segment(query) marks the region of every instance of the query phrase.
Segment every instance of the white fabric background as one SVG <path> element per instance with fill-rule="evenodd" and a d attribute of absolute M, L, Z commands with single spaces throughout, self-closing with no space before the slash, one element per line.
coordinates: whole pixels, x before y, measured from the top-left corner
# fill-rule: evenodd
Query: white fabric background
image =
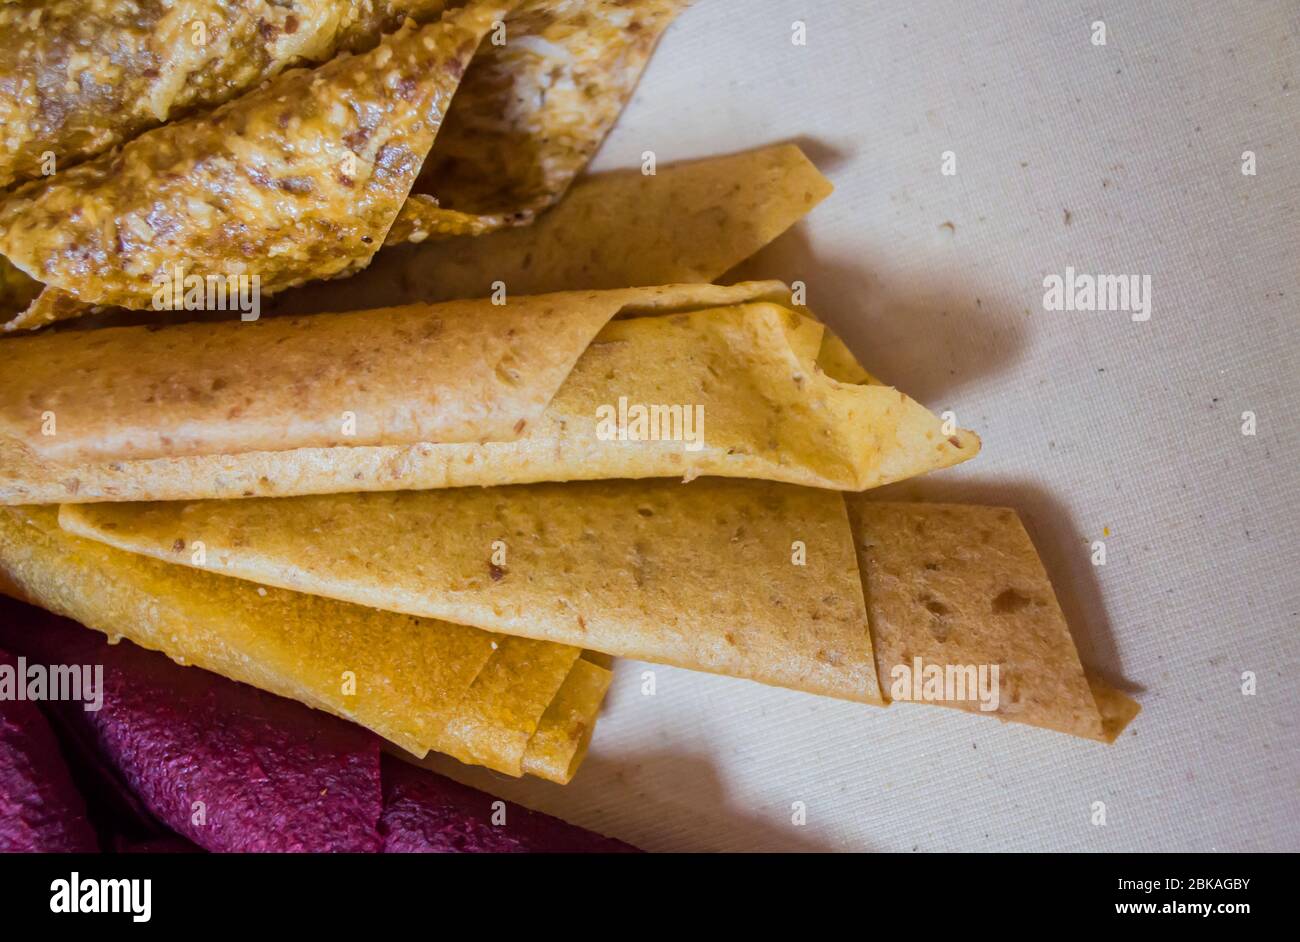
<path fill-rule="evenodd" d="M 882 710 L 661 667 L 656 697 L 640 695 L 641 663 L 621 662 L 589 760 L 570 787 L 509 780 L 446 763 L 453 776 L 655 850 L 1300 850 L 1300 578 L 1296 396 L 1300 271 L 1300 8 L 1293 2 L 1053 2 L 701 0 L 672 27 L 596 166 L 634 166 L 649 149 L 663 162 L 796 139 L 836 185 L 835 195 L 745 270 L 809 283 L 809 303 L 845 337 L 872 371 L 982 435 L 985 450 L 973 463 L 890 490 L 903 495 L 1011 504 L 1021 511 L 1056 583 L 1085 661 L 1135 692 L 1145 711 L 1114 748 L 934 708 L 902 705 Z M 1044 312 L 1042 278 L 1065 270 L 1152 275 L 1153 318 L 1134 324 L 1125 314 Z M 1093 568 L 1088 545 L 1109 527 L 1107 565 Z M 1258 695 L 1241 695 L 1241 671 L 1258 673 Z M 791 22 L 807 22 L 808 46 L 791 45 Z M 1258 176 L 1240 174 L 1242 151 L 1257 153 Z M 1240 434 L 1242 411 L 1258 414 L 1258 435 Z M 956 152 L 957 176 L 940 175 L 942 151 Z M 1106 22 L 1108 45 L 1091 45 L 1090 23 Z M 1107 826 L 1090 824 L 1092 801 L 1107 803 Z M 807 826 L 790 824 L 793 801 L 807 803 Z"/>

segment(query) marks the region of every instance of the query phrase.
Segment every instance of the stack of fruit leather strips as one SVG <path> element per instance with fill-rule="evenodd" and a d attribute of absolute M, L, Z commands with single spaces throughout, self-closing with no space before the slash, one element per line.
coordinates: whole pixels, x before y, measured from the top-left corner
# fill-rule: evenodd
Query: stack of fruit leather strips
<path fill-rule="evenodd" d="M 0 102 L 6 147 L 0 161 L 0 316 L 11 331 L 108 310 L 137 309 L 156 320 L 156 282 L 179 262 L 200 278 L 254 274 L 262 295 L 363 269 L 383 246 L 440 244 L 461 255 L 459 241 L 527 224 L 561 197 L 617 118 L 661 34 L 685 4 L 682 0 L 384 0 L 240 0 L 234 3 L 188 0 L 124 14 L 116 4 L 18 1 L 0 8 L 0 82 L 21 92 Z M 601 658 L 568 646 L 540 643 L 306 599 L 199 580 L 167 568 L 152 572 L 124 554 L 105 555 L 57 529 L 52 508 L 28 507 L 4 521 L 6 591 L 77 618 L 115 638 L 127 637 L 362 722 L 419 756 L 433 748 L 516 775 L 526 772 L 566 782 L 581 759 L 610 675 Z M 774 186 L 770 176 L 744 188 L 756 229 L 715 253 L 719 274 L 805 213 Z M 718 171 L 681 179 L 707 201 L 721 198 Z M 0 474 L 24 476 L 29 466 L 6 451 Z M 725 198 L 733 212 L 741 206 L 729 180 Z M 491 267 L 490 246 L 468 255 Z M 319 671 L 345 661 L 354 666 L 326 676 Z M 88 81 L 65 80 L 75 66 Z M 44 501 L 26 490 L 22 504 Z"/>
<path fill-rule="evenodd" d="M 608 659 L 570 646 L 533 642 L 340 604 L 163 566 L 70 536 L 56 527 L 52 507 L 20 506 L 0 514 L 0 583 L 14 594 L 121 638 L 354 720 L 376 731 L 412 760 L 434 750 L 508 774 L 530 773 L 555 781 L 568 781 L 583 757 L 609 678 Z M 474 291 L 482 275 L 525 257 L 537 260 L 528 274 L 540 288 L 613 275 L 634 284 L 672 277 L 710 280 L 729 269 L 787 228 L 829 192 L 830 186 L 796 147 L 786 145 L 663 168 L 656 177 L 616 172 L 583 179 L 562 206 L 531 227 L 414 246 L 388 264 L 332 286 L 363 295 L 393 291 L 427 292 L 430 271 L 444 292 Z M 0 476 L 5 504 L 52 504 L 82 489 L 78 477 L 37 461 L 22 439 L 0 441 Z M 673 208 L 689 198 L 712 218 L 728 220 L 726 240 L 680 225 Z M 634 220 L 636 237 L 615 252 L 607 235 L 621 225 L 618 217 Z M 119 483 L 133 466 L 110 461 L 101 468 Z M 288 306 L 312 304 L 312 287 L 287 294 Z M 97 343 L 102 332 L 77 332 L 73 347 Z M 553 251 L 556 243 L 572 247 L 588 263 L 575 265 L 574 254 Z M 123 496 L 112 479 L 105 483 L 106 496 Z M 636 251 L 636 238 L 655 251 Z M 96 486 L 87 476 L 85 495 Z"/>
<path fill-rule="evenodd" d="M 95 313 L 94 329 L 4 339 L 0 373 L 0 587 L 97 630 L 361 724 L 415 761 L 434 751 L 507 773 L 567 781 L 582 760 L 611 673 L 599 653 L 639 657 L 874 704 L 887 702 L 893 669 L 916 659 L 1002 667 L 999 716 L 1108 742 L 1137 707 L 1084 672 L 1044 568 L 1013 510 L 872 503 L 859 492 L 974 458 L 980 441 L 873 378 L 783 283 L 711 284 L 827 197 L 831 187 L 791 145 L 640 173 L 594 176 L 569 188 L 624 104 L 655 43 L 683 2 L 562 0 L 270 5 L 246 0 L 219 60 L 172 58 L 147 43 L 181 20 L 125 25 L 94 3 L 71 25 L 65 5 L 7 4 L 0 13 L 15 70 L 39 73 L 78 34 L 144 44 L 111 109 L 90 100 L 8 122 L 18 137 L 0 174 L 0 294 L 14 331 Z M 180 258 L 194 275 L 254 273 L 282 317 L 157 327 L 178 317 L 156 309 L 156 283 Z M 32 147 L 54 140 L 59 173 L 38 178 Z M 649 409 L 684 435 L 643 434 Z"/>
<path fill-rule="evenodd" d="M 195 580 L 175 595 L 193 599 L 246 589 L 264 601 L 277 588 L 293 592 L 293 606 L 342 602 L 368 613 L 388 612 L 548 643 L 706 670 L 868 703 L 885 703 L 891 669 L 916 657 L 1001 666 L 1005 691 L 995 716 L 1110 741 L 1134 713 L 1132 703 L 1085 673 L 1041 563 L 1015 513 L 1004 509 L 881 504 L 846 495 L 974 457 L 979 439 L 944 423 L 904 394 L 878 382 L 777 282 L 730 286 L 680 285 L 445 303 L 245 324 L 202 324 L 156 330 L 121 328 L 10 341 L 3 412 L 0 427 L 13 468 L 5 496 L 38 493 L 64 501 L 61 511 L 15 509 L 5 568 L 40 536 L 68 552 L 113 554 L 114 566 L 142 566 L 143 598 L 159 593 L 154 578 Z M 210 669 L 283 693 L 355 719 L 414 753 L 380 720 L 329 694 L 347 660 L 330 656 L 313 688 L 295 663 L 273 676 L 255 677 L 270 653 L 226 659 L 197 644 Z M 620 400 L 704 406 L 703 441 L 635 441 L 601 433 L 599 407 Z M 18 588 L 50 608 L 55 590 L 30 575 Z M 40 415 L 59 415 L 59 434 L 39 439 Z M 270 370 L 259 349 L 293 349 Z M 113 420 L 79 404 L 111 402 Z M 331 424 L 346 412 L 354 422 L 346 435 Z M 145 645 L 167 649 L 161 631 Z M 458 752 L 427 739 L 419 747 Z M 287 661 L 301 642 L 286 640 Z"/>

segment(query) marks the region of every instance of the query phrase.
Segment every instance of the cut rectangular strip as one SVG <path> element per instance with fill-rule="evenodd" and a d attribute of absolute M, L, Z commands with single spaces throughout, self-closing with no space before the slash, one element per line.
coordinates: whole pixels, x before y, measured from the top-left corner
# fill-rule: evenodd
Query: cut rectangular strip
<path fill-rule="evenodd" d="M 625 296 L 561 295 L 516 298 L 508 305 L 464 301 L 319 316 L 269 319 L 253 323 L 196 323 L 162 328 L 126 327 L 15 338 L 4 343 L 6 367 L 0 377 L 0 433 L 22 441 L 40 461 L 78 463 L 400 443 L 508 441 L 536 422 L 584 350 L 625 301 Z"/>
<path fill-rule="evenodd" d="M 522 757 L 522 773 L 566 785 L 576 772 L 587 752 L 603 700 L 613 676 L 611 671 L 586 654 L 576 660 L 555 697 L 546 707 Z M 389 750 L 392 754 L 414 765 L 436 769 L 440 766 L 432 753 L 419 758 L 392 745 Z"/>
<path fill-rule="evenodd" d="M 170 562 L 192 564 L 195 541 L 203 543 L 208 571 L 366 605 L 732 676 L 864 702 L 880 702 L 857 562 L 842 498 L 834 492 L 766 482 L 702 479 L 685 486 L 671 481 L 613 481 L 186 503 L 64 505 L 60 523 L 73 533 Z"/>
<path fill-rule="evenodd" d="M 238 581 L 166 564 L 74 537 L 59 529 L 54 508 L 0 509 L 0 582 L 8 592 L 117 638 L 124 637 L 168 656 L 352 720 L 416 754 L 440 748 L 464 762 L 480 762 L 518 776 L 527 742 L 513 756 L 486 741 L 499 735 L 496 724 L 518 731 L 531 719 L 534 730 L 580 654 L 530 641 L 538 667 L 518 692 L 499 683 L 478 685 L 482 672 L 495 670 L 504 639 L 476 629 L 360 607 Z M 449 723 L 472 715 L 475 725 L 448 732 Z M 500 768 L 490 763 L 506 754 Z"/>
<path fill-rule="evenodd" d="M 448 723 L 441 730 L 434 750 L 452 755 L 472 764 L 482 765 L 517 776 L 523 775 L 525 755 L 547 708 L 558 696 L 581 654 L 580 649 L 569 646 L 541 643 L 518 637 L 501 636 L 495 642 L 494 655 L 480 672 Z"/>
<path fill-rule="evenodd" d="M 586 652 L 574 665 L 555 699 L 548 705 L 526 750 L 523 766 L 524 772 L 548 780 L 564 784 L 571 780 L 586 753 L 595 729 L 597 716 L 613 677 L 612 671 L 598 661 L 605 657 Z"/>
<path fill-rule="evenodd" d="M 788 289 L 778 281 L 727 286 L 683 285 L 526 297 L 498 306 L 485 299 L 243 325 L 211 324 L 101 330 L 89 340 L 69 334 L 10 340 L 0 384 L 0 500 L 10 503 L 249 497 L 486 485 L 576 479 L 716 476 L 757 478 L 846 490 L 869 488 L 967 460 L 979 450 L 978 436 L 961 429 L 947 435 L 940 419 L 896 389 L 873 383 L 825 326 L 790 305 Z M 353 445 L 344 441 L 405 441 L 427 433 L 444 441 L 415 444 Z M 94 463 L 60 462 L 64 457 L 93 456 Z M 319 387 L 318 374 L 338 380 Z M 353 436 L 341 434 L 350 415 Z"/>
<path fill-rule="evenodd" d="M 1005 508 L 880 503 L 843 495 L 763 482 L 701 480 L 688 485 L 628 481 L 224 502 L 64 505 L 59 520 L 71 531 L 136 552 L 183 562 L 195 540 L 205 543 L 211 570 L 297 590 L 665 663 L 874 703 L 899 680 L 896 667 L 916 674 L 905 696 L 1109 742 L 1137 715 L 1137 703 L 1084 671 L 1044 567 L 1015 512 Z M 927 666 L 970 684 L 960 697 L 924 695 Z M 980 710 L 977 671 L 998 666 L 996 710 Z M 845 540 L 857 547 L 846 569 Z M 349 533 L 348 547 L 337 547 L 336 533 Z M 869 615 L 870 636 L 861 631 L 861 619 Z"/>
<path fill-rule="evenodd" d="M 1018 515 L 1011 508 L 940 504 L 876 502 L 854 495 L 846 498 L 862 571 L 882 689 L 894 699 L 916 699 L 1111 743 L 1140 709 L 1134 701 L 1086 673 L 1045 569 Z M 984 710 L 976 689 L 978 671 L 998 667 L 996 709 Z M 960 686 L 945 683 L 949 676 Z"/>

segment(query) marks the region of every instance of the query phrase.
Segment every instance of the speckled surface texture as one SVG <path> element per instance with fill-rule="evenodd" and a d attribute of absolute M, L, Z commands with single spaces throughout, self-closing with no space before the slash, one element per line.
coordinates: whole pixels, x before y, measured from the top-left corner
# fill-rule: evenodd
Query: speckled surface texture
<path fill-rule="evenodd" d="M 890 2 L 754 0 L 740 16 L 730 3 L 697 3 L 670 30 L 595 168 L 639 167 L 648 149 L 662 163 L 796 138 L 837 190 L 743 273 L 807 282 L 809 302 L 878 375 L 981 435 L 979 459 L 880 496 L 1013 506 L 1041 552 L 1086 666 L 1135 695 L 1144 711 L 1113 747 L 911 704 L 880 710 L 703 674 L 622 661 L 587 764 L 567 788 L 501 779 L 442 762 L 455 777 L 650 850 L 896 850 L 1226 851 L 1300 849 L 1300 745 L 1296 471 L 1300 194 L 1296 108 L 1300 27 L 1290 0 L 1190 0 L 1090 6 L 1071 0 Z M 1066 270 L 1152 276 L 1152 317 L 1045 310 L 1043 279 Z M 1106 22 L 1107 45 L 1092 44 L 1094 21 Z M 807 45 L 791 44 L 796 19 L 806 27 Z M 1106 564 L 1093 565 L 1096 540 L 1106 543 Z M 1242 174 L 1244 152 L 1255 155 L 1256 174 Z M 1242 435 L 1245 412 L 1256 421 L 1255 435 Z M 950 151 L 956 174 L 941 173 Z"/>
<path fill-rule="evenodd" d="M 867 2 L 759 0 L 738 16 L 729 3 L 698 2 L 672 26 L 596 167 L 636 166 L 651 148 L 661 163 L 796 138 L 837 188 L 806 220 L 763 253 L 744 275 L 806 280 L 809 302 L 877 375 L 981 435 L 979 458 L 880 495 L 1011 506 L 1021 514 L 1056 588 L 1085 665 L 1135 695 L 1144 710 L 1113 747 L 909 703 L 881 710 L 690 672 L 621 661 L 586 765 L 566 789 L 503 784 L 500 794 L 653 850 L 1300 850 L 1300 588 L 1297 584 L 1297 376 L 1300 218 L 1300 28 L 1294 2 L 987 2 Z M 1043 278 L 1071 266 L 1081 272 L 1151 274 L 1152 317 L 1043 310 Z M 791 45 L 793 20 L 807 24 L 807 47 Z M 1107 46 L 1091 45 L 1091 23 L 1107 23 Z M 1092 541 L 1106 541 L 1107 564 L 1092 566 Z M 1256 413 L 1257 435 L 1241 435 L 1242 412 Z M 1244 150 L 1256 153 L 1257 175 L 1241 175 Z M 1256 673 L 1257 693 L 1242 695 L 1242 672 Z M 939 172 L 947 150 L 956 153 L 956 176 Z M 807 824 L 793 825 L 793 802 L 805 803 Z M 1091 823 L 1097 801 L 1107 808 L 1106 825 Z"/>

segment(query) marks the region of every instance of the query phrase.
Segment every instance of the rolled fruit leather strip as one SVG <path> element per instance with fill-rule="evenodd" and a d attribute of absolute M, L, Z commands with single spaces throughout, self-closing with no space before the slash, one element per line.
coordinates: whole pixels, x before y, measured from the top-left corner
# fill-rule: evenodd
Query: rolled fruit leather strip
<path fill-rule="evenodd" d="M 881 703 L 858 568 L 844 505 L 839 493 L 767 482 L 703 478 L 691 483 L 621 480 L 231 501 L 63 505 L 60 523 L 75 534 L 186 566 L 194 540 L 204 543 L 207 569 L 215 573 L 411 614 L 422 614 L 517 635 L 870 703 Z M 507 564 L 494 565 L 491 553 L 497 540 L 506 544 Z M 347 532 L 346 547 L 328 535 Z"/>
<path fill-rule="evenodd" d="M 515 438 L 538 417 L 599 329 L 634 296 L 632 292 L 521 298 L 500 306 L 485 300 L 261 321 L 185 324 L 162 328 L 134 327 L 45 334 L 6 340 L 0 380 L 0 435 L 21 439 L 41 459 L 57 463 L 231 454 L 248 451 L 399 443 L 500 441 Z M 41 434 L 47 411 L 56 417 L 55 434 Z M 356 416 L 352 429 L 343 428 L 346 414 Z"/>
<path fill-rule="evenodd" d="M 9 322 L 8 328 L 41 326 L 43 314 L 76 315 L 97 304 L 157 310 L 182 303 L 168 289 L 178 270 L 195 277 L 256 277 L 262 297 L 306 281 L 343 275 L 364 268 L 380 245 L 525 222 L 556 199 L 593 152 L 621 109 L 662 30 L 682 5 L 678 0 L 647 0 L 625 7 L 589 1 L 554 4 L 533 0 L 473 0 L 425 27 L 406 26 L 363 55 L 337 57 L 313 70 L 292 70 L 214 110 L 147 131 L 119 148 L 44 180 L 32 180 L 0 203 L 0 253 L 57 295 Z M 445 153 L 424 168 L 454 92 L 460 111 L 491 110 L 493 116 L 464 115 L 448 122 Z M 504 45 L 479 42 L 491 29 L 508 38 Z M 418 176 L 420 193 L 403 209 Z"/>
<path fill-rule="evenodd" d="M 978 454 L 979 439 L 965 429 L 946 434 L 940 419 L 896 389 L 873 382 L 825 327 L 790 304 L 789 290 L 777 281 L 726 286 L 686 285 L 521 297 L 499 306 L 486 299 L 239 324 L 234 323 L 122 328 L 11 339 L 0 375 L 0 503 L 207 498 L 490 485 L 573 479 L 718 476 L 759 478 L 848 490 L 868 488 L 958 463 Z M 647 436 L 612 434 L 624 404 L 646 411 L 648 402 L 679 427 Z"/>
<path fill-rule="evenodd" d="M 497 652 L 498 639 L 486 632 L 317 599 L 163 564 L 73 537 L 59 530 L 53 508 L 0 509 L 0 589 L 119 639 L 123 637 L 175 659 L 352 720 L 416 755 L 443 748 L 460 761 L 474 761 L 474 755 L 492 755 L 487 746 L 470 753 L 460 740 L 442 733 L 463 708 L 479 716 L 514 716 L 520 709 L 513 690 L 474 688 L 474 682 Z M 549 680 L 538 670 L 528 683 L 561 689 L 572 666 L 560 663 Z M 355 675 L 355 693 L 344 687 L 344 671 Z M 521 758 L 498 770 L 517 775 Z"/>
<path fill-rule="evenodd" d="M 1092 676 L 1083 668 L 1068 626 L 1042 562 L 1016 511 L 1006 507 L 874 501 L 859 495 L 845 495 L 863 576 L 882 691 L 893 697 L 892 690 L 917 700 L 917 667 L 946 671 L 999 667 L 997 710 L 985 711 L 971 686 L 961 699 L 924 701 L 1110 743 L 1141 709 L 1135 701 Z"/>

